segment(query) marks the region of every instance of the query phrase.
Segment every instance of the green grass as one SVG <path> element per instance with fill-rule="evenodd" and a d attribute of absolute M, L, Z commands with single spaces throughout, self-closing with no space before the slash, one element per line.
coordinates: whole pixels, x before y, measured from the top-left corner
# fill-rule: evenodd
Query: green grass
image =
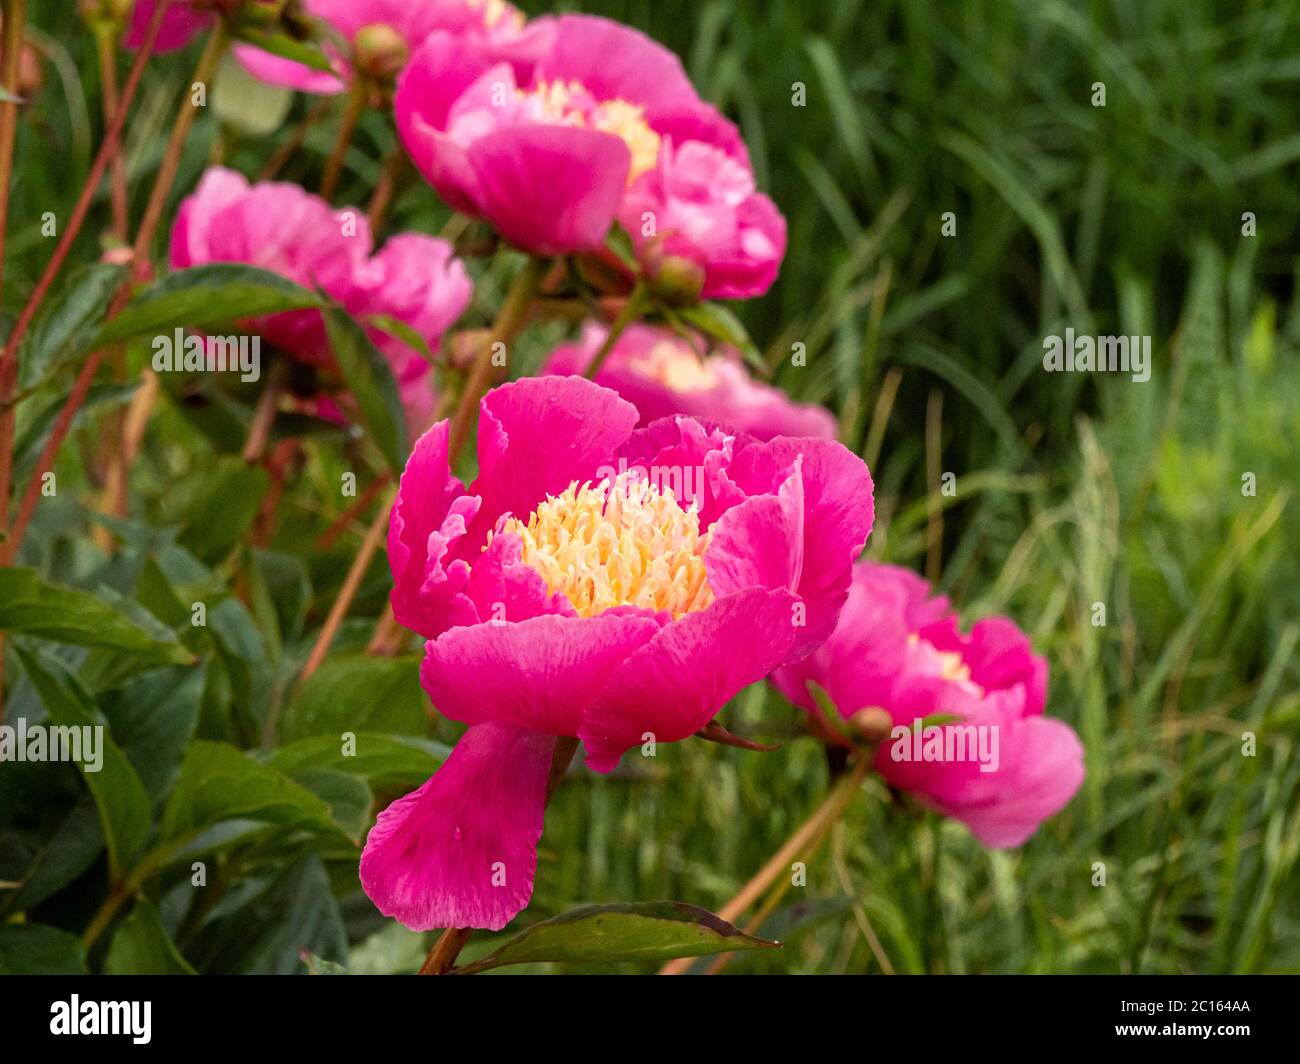
<path fill-rule="evenodd" d="M 1018 851 L 988 852 L 965 832 L 870 785 L 764 930 L 787 943 L 781 952 L 737 956 L 729 971 L 854 972 L 877 970 L 868 928 L 893 970 L 923 972 L 1300 972 L 1300 666 L 1300 528 L 1294 496 L 1300 440 L 1300 256 L 1300 4 L 1293 0 L 864 2 L 615 0 L 573 6 L 627 20 L 678 51 L 699 88 L 742 125 L 760 180 L 788 217 L 790 246 L 780 281 L 766 298 L 738 308 L 784 389 L 837 411 L 846 441 L 871 461 L 879 498 L 869 554 L 931 573 L 969 619 L 1005 612 L 1025 628 L 1052 665 L 1047 711 L 1075 727 L 1087 745 L 1088 777 L 1076 799 Z M 797 735 L 798 714 L 762 685 L 743 694 L 723 716 L 733 730 L 783 739 L 775 755 L 684 742 L 604 779 L 575 772 L 549 811 L 536 895 L 525 920 L 593 901 L 673 898 L 719 908 L 821 800 L 828 770 L 818 745 Z M 42 210 L 65 211 L 84 175 L 98 109 L 88 37 L 52 6 L 37 13 L 58 69 L 84 72 L 62 82 L 51 73 L 32 122 L 21 130 L 3 310 L 12 316 L 48 252 L 38 233 Z M 275 579 L 274 603 L 253 617 L 266 654 L 256 676 L 277 704 L 310 646 L 359 539 L 317 553 L 311 541 L 338 510 L 337 477 L 356 457 L 336 439 L 314 449 L 263 569 Z M 167 523 L 212 479 L 222 433 L 196 442 L 194 411 L 163 405 L 134 481 L 134 515 Z M 42 508 L 24 557 L 63 581 L 139 595 L 141 553 L 110 562 L 87 539 L 86 494 Z M 1042 338 L 1072 325 L 1078 332 L 1151 334 L 1155 353 L 1150 382 L 1042 372 Z M 426 945 L 380 920 L 355 886 L 355 854 L 322 853 L 359 970 L 410 970 Z M 141 199 L 191 54 L 151 70 L 129 143 L 133 188 Z M 251 174 L 266 160 L 274 140 L 223 136 L 204 115 L 187 150 L 178 196 L 216 152 Z M 357 139 L 339 201 L 364 198 L 392 132 L 372 120 Z M 447 212 L 414 181 L 398 197 L 389 228 L 440 231 Z M 219 920 L 181 936 L 187 958 L 204 970 L 238 970 Z M 371 569 L 339 648 L 363 645 L 387 590 L 383 561 Z M 230 543 L 183 528 L 180 541 L 210 567 L 192 580 L 227 577 Z M 231 861 L 267 890 L 295 853 L 253 848 Z M 205 711 L 199 734 L 254 745 L 259 722 Z M 333 133 L 327 122 L 290 163 L 286 177 L 314 180 Z M 77 930 L 87 918 L 72 886 L 35 916 Z M 500 298 L 498 267 L 481 277 L 473 315 L 483 321 Z M 559 332 L 535 330 L 521 344 L 524 365 L 534 365 Z M 85 484 L 75 439 L 62 454 L 59 483 Z M 155 885 L 163 910 L 184 884 L 176 874 Z M 937 496 L 936 471 L 957 474 L 956 497 Z M 957 236 L 940 235 L 943 212 L 956 212 Z M 790 364 L 793 343 L 806 345 L 807 367 Z M 1241 235 L 1245 211 L 1256 215 L 1257 236 Z M 1093 83 L 1105 83 L 1106 107 L 1092 106 Z M 791 106 L 794 84 L 806 86 L 806 107 Z M 1243 756 L 1243 732 L 1257 737 L 1256 756 Z M 94 677 L 105 693 L 121 686 L 112 674 Z"/>

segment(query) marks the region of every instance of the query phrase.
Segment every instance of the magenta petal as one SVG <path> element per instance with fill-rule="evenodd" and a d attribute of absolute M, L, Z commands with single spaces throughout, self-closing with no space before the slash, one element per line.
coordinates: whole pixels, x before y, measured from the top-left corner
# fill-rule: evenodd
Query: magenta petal
<path fill-rule="evenodd" d="M 485 723 L 469 728 L 438 772 L 419 789 L 394 802 L 380 814 L 369 834 L 359 865 L 362 886 L 380 911 L 416 931 L 447 927 L 470 927 L 499 930 L 529 903 L 537 861 L 536 847 L 542 831 L 546 786 L 554 744 L 551 737 L 506 723 Z"/>
<path fill-rule="evenodd" d="M 621 201 L 632 159 L 625 143 L 615 135 L 576 127 L 551 125 L 519 125 L 500 128 L 477 139 L 468 149 L 468 159 L 477 181 L 477 206 L 509 242 L 534 254 L 553 255 L 596 249 L 603 244 Z"/>
<path fill-rule="evenodd" d="M 431 639 L 450 624 L 469 624 L 479 619 L 471 604 L 461 594 L 469 578 L 468 566 L 462 561 L 452 562 L 444 569 L 443 560 L 477 510 L 478 500 L 464 494 L 463 484 L 451 474 L 448 457 L 448 422 L 442 421 L 430 428 L 416 443 L 402 475 L 389 526 L 388 556 L 395 583 L 390 598 L 397 622 Z"/>
<path fill-rule="evenodd" d="M 837 442 L 820 439 L 781 437 L 751 445 L 738 453 L 730 471 L 736 483 L 750 494 L 775 491 L 796 467 L 803 486 L 803 563 L 796 590 L 807 607 L 806 621 L 792 650 L 793 660 L 808 653 L 830 635 L 847 598 L 852 576 L 852 565 L 861 552 L 872 527 L 874 513 L 872 477 L 862 459 Z"/>
<path fill-rule="evenodd" d="M 1005 722 L 1002 729 L 999 771 L 987 774 L 976 774 L 953 794 L 934 798 L 933 802 L 940 811 L 963 821 L 983 844 L 997 848 L 1018 847 L 1036 831 L 1040 823 L 1061 810 L 1079 789 L 1085 775 L 1083 747 L 1073 729 L 1059 720 L 1037 716 Z"/>
<path fill-rule="evenodd" d="M 337 74 L 315 69 L 306 65 L 265 51 L 252 45 L 236 44 L 232 49 L 237 60 L 252 76 L 265 83 L 294 89 L 316 95 L 334 95 L 343 91 L 346 86 L 342 78 Z"/>
<path fill-rule="evenodd" d="M 466 541 L 471 550 L 481 545 L 487 532 L 504 513 L 525 519 L 548 495 L 559 495 L 572 483 L 593 480 L 631 433 L 638 417 L 635 408 L 611 391 L 578 377 L 523 378 L 492 390 L 481 402 L 478 438 L 479 475 L 470 490 L 483 499 L 482 511 Z"/>
<path fill-rule="evenodd" d="M 661 626 L 650 617 L 607 613 L 589 618 L 549 615 L 518 622 L 486 623 L 450 630 L 428 644 L 420 678 L 435 707 L 448 718 L 473 724 L 489 720 L 503 720 L 553 735 L 577 735 L 584 710 L 596 699 L 613 673 L 658 632 Z"/>
<path fill-rule="evenodd" d="M 717 600 L 705 609 L 665 626 L 626 662 L 585 715 L 579 733 L 587 749 L 587 764 L 598 773 L 612 770 L 626 750 L 642 744 L 650 734 L 657 744 L 685 739 L 706 724 L 730 698 L 746 686 L 766 676 L 787 655 L 795 635 L 791 620 L 796 598 L 787 592 L 752 589 Z"/>

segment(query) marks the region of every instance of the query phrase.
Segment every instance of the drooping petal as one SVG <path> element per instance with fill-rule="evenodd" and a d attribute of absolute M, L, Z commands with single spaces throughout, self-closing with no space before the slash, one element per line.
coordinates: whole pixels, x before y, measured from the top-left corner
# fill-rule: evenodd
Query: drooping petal
<path fill-rule="evenodd" d="M 428 782 L 383 810 L 370 832 L 359 864 L 362 886 L 380 911 L 416 931 L 447 927 L 469 927 L 499 930 L 527 905 L 532 893 L 538 843 L 543 825 L 546 787 L 554 744 L 552 737 L 510 724 L 494 722 L 475 725 L 464 734 L 448 759 Z"/>
<path fill-rule="evenodd" d="M 726 701 L 746 686 L 764 677 L 788 655 L 795 633 L 791 620 L 796 598 L 786 591 L 754 588 L 723 598 L 664 627 L 626 661 L 585 715 L 579 732 L 587 751 L 587 764 L 597 772 L 612 771 L 625 751 L 646 741 L 647 733 L 656 743 L 680 741 L 706 725 Z"/>

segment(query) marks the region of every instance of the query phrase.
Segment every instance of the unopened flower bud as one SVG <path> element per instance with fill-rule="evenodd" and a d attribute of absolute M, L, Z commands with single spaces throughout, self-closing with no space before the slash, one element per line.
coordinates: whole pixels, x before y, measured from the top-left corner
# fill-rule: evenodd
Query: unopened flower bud
<path fill-rule="evenodd" d="M 688 306 L 698 302 L 704 285 L 704 268 L 689 252 L 684 243 L 671 235 L 654 237 L 640 252 L 639 257 L 644 277 L 652 293 L 662 301 L 671 305 Z"/>
<path fill-rule="evenodd" d="M 854 732 L 867 742 L 877 744 L 889 737 L 893 726 L 892 716 L 883 709 L 873 707 L 859 710 L 848 720 Z"/>
<path fill-rule="evenodd" d="M 410 50 L 406 41 L 397 31 L 387 24 L 377 23 L 361 27 L 353 37 L 354 67 L 362 76 L 375 80 L 387 80 L 393 78 L 404 68 L 410 57 Z"/>

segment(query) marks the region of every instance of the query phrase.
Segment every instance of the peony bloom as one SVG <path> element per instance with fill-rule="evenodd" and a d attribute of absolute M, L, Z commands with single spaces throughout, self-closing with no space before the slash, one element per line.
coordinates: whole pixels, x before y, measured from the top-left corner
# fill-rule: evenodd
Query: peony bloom
<path fill-rule="evenodd" d="M 391 237 L 380 251 L 372 255 L 372 239 L 365 215 L 354 209 L 337 209 L 293 184 L 267 182 L 251 185 L 241 174 L 218 166 L 207 170 L 196 191 L 181 204 L 171 235 L 171 266 L 177 269 L 213 262 L 247 263 L 281 275 L 305 287 L 321 289 L 360 320 L 372 314 L 400 319 L 424 337 L 430 349 L 437 351 L 442 335 L 469 304 L 473 286 L 447 241 L 414 233 Z M 297 360 L 328 369 L 335 365 L 322 317 L 316 310 L 301 310 L 266 316 L 247 322 L 271 344 Z M 368 331 L 391 365 L 414 433 L 430 423 L 434 407 L 430 365 L 422 354 L 379 328 Z"/>
<path fill-rule="evenodd" d="M 352 57 L 377 64 L 384 74 L 395 74 L 410 56 L 433 32 L 446 31 L 463 46 L 504 51 L 523 46 L 525 19 L 521 12 L 506 0 L 304 0 L 305 12 L 323 23 L 351 44 Z M 316 70 L 249 45 L 235 45 L 234 52 L 248 71 L 263 81 L 321 95 L 343 92 L 352 76 L 350 61 L 327 34 L 322 44 L 334 67 L 334 73 Z"/>
<path fill-rule="evenodd" d="M 537 20 L 529 26 L 534 40 L 545 46 L 537 57 L 507 61 L 464 47 L 450 34 L 434 33 L 400 78 L 394 104 L 398 129 L 411 158 L 437 191 L 457 210 L 490 221 L 510 242 L 537 255 L 596 250 L 603 244 L 630 184 L 661 165 L 663 154 L 680 131 L 730 126 L 699 99 L 675 55 L 639 32 L 599 17 L 567 16 Z M 743 151 L 733 130 L 733 149 Z"/>
<path fill-rule="evenodd" d="M 501 929 L 531 897 L 554 736 L 581 737 L 591 769 L 608 773 L 630 747 L 685 739 L 707 723 L 736 691 L 809 652 L 833 629 L 872 519 L 872 481 L 862 461 L 832 440 L 779 438 L 766 442 L 707 428 L 688 418 L 665 419 L 637 431 L 637 409 L 607 389 L 577 377 L 525 378 L 491 391 L 481 402 L 477 479 L 468 490 L 449 471 L 447 422 L 438 423 L 418 441 L 402 477 L 388 537 L 395 618 L 428 639 L 421 676 L 424 687 L 443 716 L 470 725 L 449 759 L 428 782 L 381 813 L 367 840 L 360 867 L 362 885 L 380 910 L 416 930 L 450 926 Z"/>
<path fill-rule="evenodd" d="M 774 672 L 772 681 L 791 701 L 813 714 L 817 709 L 808 683 L 820 685 L 846 719 L 864 708 L 882 708 L 893 721 L 893 735 L 877 752 L 875 767 L 890 785 L 911 792 L 940 813 L 963 821 L 983 844 L 999 848 L 1019 845 L 1072 798 L 1084 778 L 1083 748 L 1071 727 L 1043 716 L 1047 679 L 1047 662 L 1032 652 L 1028 638 L 1007 618 L 985 618 L 963 635 L 945 596 L 932 597 L 929 585 L 920 576 L 898 567 L 863 561 L 855 567 L 851 591 L 834 634 L 805 660 Z M 935 717 L 956 717 L 956 722 L 922 721 Z"/>
<path fill-rule="evenodd" d="M 642 425 L 666 416 L 683 414 L 765 439 L 780 435 L 835 438 L 837 425 L 832 415 L 820 406 L 796 403 L 780 390 L 753 378 L 736 351 L 730 348 L 702 359 L 685 339 L 668 329 L 633 324 L 620 336 L 594 379 L 603 386 L 611 388 L 637 407 Z M 544 373 L 582 375 L 602 345 L 607 331 L 599 325 L 587 325 L 580 342 L 561 345 L 554 350 L 543 366 Z"/>
<path fill-rule="evenodd" d="M 215 9 L 211 0 L 173 0 L 164 15 L 154 50 L 158 53 L 172 52 L 183 48 L 205 29 L 210 27 L 215 14 Z M 123 39 L 123 46 L 134 51 L 143 43 L 144 35 L 160 0 L 136 0 Z"/>

